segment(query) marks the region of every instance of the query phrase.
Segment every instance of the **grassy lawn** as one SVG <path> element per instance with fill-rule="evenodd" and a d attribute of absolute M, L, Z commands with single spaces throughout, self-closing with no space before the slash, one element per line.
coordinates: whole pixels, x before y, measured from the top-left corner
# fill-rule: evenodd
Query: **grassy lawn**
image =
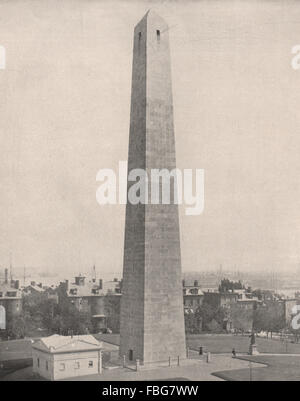
<path fill-rule="evenodd" d="M 235 348 L 236 352 L 244 354 L 248 352 L 250 341 L 249 336 L 219 335 L 187 335 L 187 343 L 190 348 L 198 350 L 200 346 L 203 346 L 204 351 L 209 351 L 213 353 L 231 353 L 232 349 Z M 258 337 L 256 341 L 259 352 L 264 353 L 286 353 L 286 344 L 278 340 L 267 339 Z M 119 334 L 104 334 L 95 336 L 98 340 L 102 340 L 112 344 L 119 345 L 120 338 Z M 287 343 L 287 353 L 292 354 L 300 354 L 300 344 Z"/>
<path fill-rule="evenodd" d="M 26 359 L 20 359 L 10 360 L 2 362 L 2 364 L 0 370 L 0 379 L 5 376 L 18 370 L 21 369 L 27 368 L 32 366 L 32 360 L 33 359 L 30 358 Z"/>
<path fill-rule="evenodd" d="M 258 355 L 260 356 L 243 357 L 243 359 L 268 365 L 267 367 L 256 368 L 252 368 L 251 377 L 252 381 L 300 381 L 300 356 L 286 355 L 277 356 L 271 355 Z M 234 381 L 250 381 L 250 368 L 248 369 L 242 369 L 223 372 L 217 372 L 213 374 L 225 380 Z"/>
<path fill-rule="evenodd" d="M 199 349 L 200 345 L 204 347 L 204 351 L 209 351 L 213 353 L 230 353 L 234 347 L 237 353 L 247 353 L 249 348 L 250 340 L 248 336 L 220 335 L 189 335 L 187 339 L 188 346 L 194 349 Z M 300 354 L 300 344 L 288 343 L 286 349 L 286 344 L 278 340 L 267 339 L 263 338 L 257 338 L 256 340 L 258 351 L 262 353 L 285 353 L 294 354 Z"/>
<path fill-rule="evenodd" d="M 111 344 L 119 346 L 120 342 L 120 335 L 118 334 L 94 334 L 93 336 L 99 341 L 103 341 L 108 343 Z"/>
<path fill-rule="evenodd" d="M 204 351 L 209 351 L 213 353 L 231 353 L 233 347 L 237 351 L 235 352 L 246 354 L 248 350 L 250 342 L 250 338 L 247 336 L 221 335 L 187 335 L 187 343 L 190 348 L 198 350 L 200 346 L 203 346 Z M 31 341 L 26 339 L 27 340 L 20 340 L 0 342 L 0 360 L 25 359 L 31 357 Z M 264 353 L 286 353 L 286 344 L 278 340 L 267 339 L 263 338 L 257 338 L 256 341 L 259 352 Z M 120 339 L 119 334 L 101 334 L 95 336 L 98 340 L 102 340 L 110 344 L 119 345 Z M 300 354 L 300 344 L 287 343 L 287 353 L 292 354 Z"/>
<path fill-rule="evenodd" d="M 31 340 L 13 340 L 9 341 L 0 342 L 0 379 L 6 375 L 12 372 L 28 367 L 32 365 L 31 348 Z"/>
<path fill-rule="evenodd" d="M 14 360 L 19 359 L 24 359 L 31 358 L 31 341 L 26 339 L 27 340 L 16 340 L 6 341 L 0 342 L 0 361 Z"/>
<path fill-rule="evenodd" d="M 0 376 L 0 381 L 46 381 L 46 379 L 44 379 L 36 375 L 32 372 L 32 366 L 28 366 L 30 367 L 24 367 L 9 373 L 1 379 L 1 377 Z"/>

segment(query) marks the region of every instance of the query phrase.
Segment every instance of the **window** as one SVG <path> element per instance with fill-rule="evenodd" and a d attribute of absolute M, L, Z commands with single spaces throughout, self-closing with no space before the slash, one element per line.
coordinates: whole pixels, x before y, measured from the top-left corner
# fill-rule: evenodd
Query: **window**
<path fill-rule="evenodd" d="M 80 369 L 80 363 L 79 362 L 75 362 L 75 369 Z"/>
<path fill-rule="evenodd" d="M 40 361 L 38 357 L 37 360 L 37 367 L 40 367 Z"/>
<path fill-rule="evenodd" d="M 138 34 L 138 54 L 140 54 L 141 40 L 141 35 L 142 35 L 140 31 Z"/>
<path fill-rule="evenodd" d="M 156 30 L 157 40 L 159 43 L 160 41 L 160 30 Z"/>
<path fill-rule="evenodd" d="M 88 366 L 90 368 L 94 367 L 93 366 L 93 361 L 89 361 Z"/>
<path fill-rule="evenodd" d="M 60 371 L 64 371 L 65 369 L 65 364 L 64 363 L 60 363 L 59 369 Z"/>
<path fill-rule="evenodd" d="M 46 370 L 48 370 L 48 361 L 46 361 Z"/>

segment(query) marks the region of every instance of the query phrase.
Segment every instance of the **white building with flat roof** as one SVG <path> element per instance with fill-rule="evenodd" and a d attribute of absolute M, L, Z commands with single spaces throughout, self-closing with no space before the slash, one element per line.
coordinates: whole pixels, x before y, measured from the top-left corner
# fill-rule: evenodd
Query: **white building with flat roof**
<path fill-rule="evenodd" d="M 98 341 L 91 335 L 68 336 L 52 335 L 53 336 L 42 338 L 32 345 L 33 372 L 46 379 L 51 380 L 57 380 L 82 376 L 102 373 L 102 354 L 101 356 L 102 343 Z"/>

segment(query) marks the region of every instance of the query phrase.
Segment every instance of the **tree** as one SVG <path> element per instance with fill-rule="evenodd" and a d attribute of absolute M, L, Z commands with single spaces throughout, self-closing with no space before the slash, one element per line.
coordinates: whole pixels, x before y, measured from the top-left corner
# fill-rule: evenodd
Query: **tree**
<path fill-rule="evenodd" d="M 88 332 L 92 331 L 92 323 L 90 314 L 86 312 L 78 311 L 74 305 L 70 303 L 66 295 L 62 295 L 58 305 L 54 299 L 48 299 L 47 294 L 43 293 L 44 294 L 31 294 L 24 297 L 23 309 L 24 315 L 26 333 L 31 333 L 35 335 L 37 330 L 41 328 L 47 330 L 48 334 L 58 333 L 60 334 L 67 335 L 71 333 L 76 334 L 85 334 Z"/>
<path fill-rule="evenodd" d="M 244 287 L 241 281 L 235 282 L 231 281 L 228 279 L 223 279 L 220 284 L 219 287 L 219 292 L 222 293 L 231 291 L 236 290 L 244 289 Z"/>
<path fill-rule="evenodd" d="M 41 306 L 43 302 L 44 302 L 46 298 L 44 293 L 33 293 L 23 297 L 23 314 L 25 322 L 25 330 L 27 335 L 36 335 L 36 330 L 43 327 L 43 321 L 44 311 Z"/>
<path fill-rule="evenodd" d="M 85 334 L 92 331 L 92 324 L 91 317 L 90 313 L 82 311 L 78 311 L 76 307 L 71 303 L 66 295 L 62 295 L 60 298 L 59 303 L 55 308 L 53 317 L 51 320 L 51 328 L 52 332 L 57 332 L 62 335 L 77 334 Z"/>
<path fill-rule="evenodd" d="M 8 323 L 6 334 L 12 339 L 17 339 L 24 338 L 25 336 L 26 331 L 25 320 L 22 316 L 18 316 L 16 317 L 12 317 Z"/>
<path fill-rule="evenodd" d="M 278 332 L 285 328 L 286 325 L 284 315 L 282 304 L 277 301 L 270 301 L 261 306 L 258 306 L 254 313 L 254 329 L 257 331 L 266 331 L 267 333 L 271 332 L 271 339 L 273 332 Z"/>
<path fill-rule="evenodd" d="M 273 300 L 275 295 L 272 291 L 268 290 L 265 290 L 257 289 L 252 291 L 252 295 L 260 300 Z"/>
<path fill-rule="evenodd" d="M 294 335 L 294 339 L 295 343 L 299 343 L 300 333 L 300 328 L 298 329 L 294 329 L 292 325 L 291 325 L 289 329 L 290 329 L 290 332 Z"/>
<path fill-rule="evenodd" d="M 238 304 L 240 303 L 232 303 L 230 306 L 230 316 L 232 324 L 234 329 L 241 331 L 241 332 L 252 331 L 253 328 L 254 312 L 252 308 L 250 309 L 245 308 L 241 305 Z"/>
<path fill-rule="evenodd" d="M 201 320 L 202 324 L 203 330 L 208 331 L 219 331 L 223 330 L 223 324 L 224 320 L 226 317 L 226 310 L 222 307 L 214 307 L 207 303 L 203 303 L 196 311 L 195 316 L 196 314 L 196 319 Z M 210 323 L 215 322 L 212 324 Z"/>
<path fill-rule="evenodd" d="M 259 307 L 254 311 L 253 328 L 256 332 L 264 331 L 268 332 L 268 321 L 267 323 L 268 317 L 267 308 L 263 306 Z"/>
<path fill-rule="evenodd" d="M 199 314 L 193 312 L 189 312 L 184 314 L 185 324 L 185 329 L 186 333 L 193 334 L 199 334 L 202 330 L 202 319 L 199 315 Z"/>
<path fill-rule="evenodd" d="M 120 329 L 120 301 L 121 297 L 117 295 L 111 294 L 113 293 L 108 293 L 105 297 L 104 301 L 105 309 L 105 314 L 107 317 L 107 327 L 113 331 L 111 332 L 118 333 L 119 333 Z"/>

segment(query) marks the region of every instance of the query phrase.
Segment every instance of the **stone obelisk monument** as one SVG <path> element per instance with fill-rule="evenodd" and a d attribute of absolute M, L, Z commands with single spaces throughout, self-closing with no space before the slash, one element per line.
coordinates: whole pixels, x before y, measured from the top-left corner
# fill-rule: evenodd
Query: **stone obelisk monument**
<path fill-rule="evenodd" d="M 130 360 L 138 359 L 143 363 L 159 361 L 166 361 L 170 358 L 186 358 L 181 268 L 180 235 L 179 231 L 178 208 L 177 204 L 131 204 L 128 200 L 126 208 L 126 217 L 120 332 L 120 356 Z M 150 180 L 151 169 L 166 169 L 170 171 L 176 167 L 172 93 L 168 26 L 164 20 L 150 9 L 134 29 L 134 38 L 131 107 L 128 164 L 128 173 L 133 169 L 145 169 Z M 135 183 L 128 181 L 127 190 Z"/>

